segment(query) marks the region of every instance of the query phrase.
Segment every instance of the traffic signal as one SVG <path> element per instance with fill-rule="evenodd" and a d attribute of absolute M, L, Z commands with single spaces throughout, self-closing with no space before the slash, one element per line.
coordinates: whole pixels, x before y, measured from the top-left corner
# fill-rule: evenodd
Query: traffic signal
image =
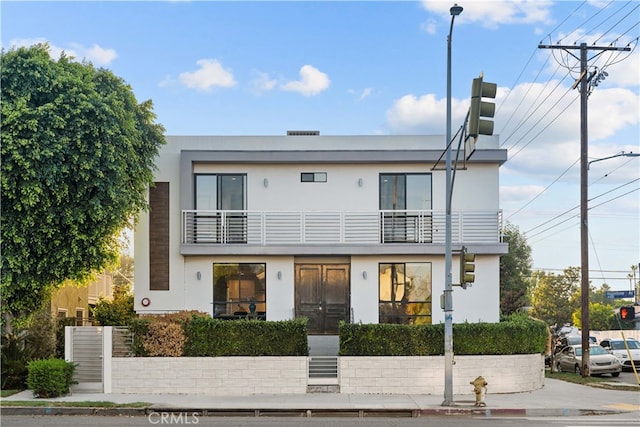
<path fill-rule="evenodd" d="M 460 254 L 460 286 L 465 289 L 474 282 L 475 278 L 475 273 L 474 275 L 475 267 L 475 254 L 468 253 L 466 247 L 462 246 Z"/>
<path fill-rule="evenodd" d="M 624 321 L 634 320 L 635 318 L 635 307 L 633 306 L 626 306 L 620 308 L 620 319 Z"/>
<path fill-rule="evenodd" d="M 477 138 L 479 134 L 486 135 L 493 135 L 494 125 L 493 121 L 482 118 L 493 118 L 495 113 L 495 103 L 482 101 L 482 98 L 495 98 L 498 86 L 494 83 L 483 82 L 483 76 L 481 73 L 480 77 L 473 79 L 471 97 L 471 103 L 469 115 L 469 120 L 468 137 Z"/>

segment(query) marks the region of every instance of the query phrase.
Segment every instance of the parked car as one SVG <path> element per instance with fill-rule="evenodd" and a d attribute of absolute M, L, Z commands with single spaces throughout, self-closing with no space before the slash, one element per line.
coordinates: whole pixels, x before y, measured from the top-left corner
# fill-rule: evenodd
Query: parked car
<path fill-rule="evenodd" d="M 597 346 L 589 347 L 589 370 L 591 375 L 595 375 L 610 374 L 614 377 L 618 377 L 622 369 L 622 363 L 617 357 L 607 351 L 603 347 Z M 570 372 L 581 373 L 582 349 L 580 345 L 571 345 L 563 348 L 556 356 L 556 367 L 558 372 Z"/>
<path fill-rule="evenodd" d="M 626 342 L 629 349 L 628 353 L 623 339 L 603 339 L 600 343 L 601 346 L 619 359 L 622 363 L 624 369 L 632 370 L 632 360 L 637 370 L 640 369 L 640 342 L 634 339 L 627 339 Z M 631 358 L 629 358 L 629 353 L 631 354 Z"/>

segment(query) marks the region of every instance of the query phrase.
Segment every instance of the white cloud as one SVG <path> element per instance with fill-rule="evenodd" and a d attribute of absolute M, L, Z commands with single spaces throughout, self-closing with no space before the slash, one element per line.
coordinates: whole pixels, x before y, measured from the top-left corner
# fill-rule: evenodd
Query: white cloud
<path fill-rule="evenodd" d="M 99 66 L 103 66 L 109 64 L 116 59 L 118 55 L 114 49 L 104 48 L 96 44 L 88 48 L 78 44 L 74 44 L 75 50 L 84 58 L 91 62 L 95 65 Z"/>
<path fill-rule="evenodd" d="M 98 66 L 104 66 L 109 64 L 117 58 L 117 52 L 113 49 L 109 48 L 105 48 L 97 44 L 93 44 L 90 48 L 78 43 L 71 43 L 69 48 L 64 48 L 53 44 L 43 38 L 30 38 L 26 39 L 12 39 L 9 44 L 11 48 L 18 47 L 28 47 L 37 44 L 41 44 L 48 43 L 50 56 L 54 59 L 58 60 L 63 53 L 68 57 L 72 57 L 76 61 L 86 60 Z"/>
<path fill-rule="evenodd" d="M 269 74 L 257 70 L 253 70 L 256 75 L 257 73 L 257 77 L 251 81 L 252 92 L 255 94 L 260 94 L 266 91 L 269 91 L 273 89 L 277 86 L 277 81 L 269 76 Z"/>
<path fill-rule="evenodd" d="M 460 24 L 472 22 L 478 23 L 484 27 L 494 29 L 502 25 L 519 24 L 533 24 L 537 23 L 548 24 L 552 22 L 551 13 L 550 9 L 552 5 L 552 1 L 535 0 L 513 1 L 514 0 L 496 1 L 472 1 L 468 0 L 460 3 L 464 9 L 462 13 L 456 17 L 456 23 Z M 422 0 L 422 6 L 426 10 L 443 16 L 448 22 L 450 19 L 450 13 L 451 3 L 440 0 Z"/>
<path fill-rule="evenodd" d="M 523 203 L 527 202 L 535 197 L 545 189 L 541 186 L 537 185 L 522 185 L 518 186 L 500 186 L 500 197 L 501 203 Z"/>
<path fill-rule="evenodd" d="M 229 69 L 224 69 L 220 62 L 214 59 L 202 59 L 197 61 L 200 68 L 193 72 L 184 72 L 179 75 L 179 81 L 184 85 L 189 88 L 203 91 L 207 91 L 214 87 L 232 87 L 237 84 L 232 73 Z"/>
<path fill-rule="evenodd" d="M 297 92 L 307 97 L 316 95 L 327 89 L 330 85 L 330 80 L 327 75 L 311 65 L 303 65 L 299 71 L 300 79 L 296 81 L 292 81 L 281 85 L 281 90 Z"/>
<path fill-rule="evenodd" d="M 418 96 L 412 94 L 408 94 L 396 100 L 386 114 L 387 125 L 394 133 L 409 134 L 444 134 L 446 125 L 446 98 L 437 99 L 435 95 L 429 94 Z M 468 100 L 462 100 L 452 99 L 452 123 L 458 123 L 463 121 L 468 108 Z"/>

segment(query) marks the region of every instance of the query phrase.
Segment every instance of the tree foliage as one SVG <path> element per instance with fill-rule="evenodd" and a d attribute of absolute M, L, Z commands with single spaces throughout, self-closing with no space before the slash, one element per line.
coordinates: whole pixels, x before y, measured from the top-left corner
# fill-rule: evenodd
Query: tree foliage
<path fill-rule="evenodd" d="M 596 302 L 589 302 L 589 330 L 603 331 L 606 330 L 617 329 L 615 323 L 615 314 L 612 306 L 603 304 Z M 581 306 L 572 313 L 573 324 L 578 328 L 582 328 L 582 319 L 581 315 L 582 311 Z"/>
<path fill-rule="evenodd" d="M 572 320 L 572 314 L 579 306 L 580 269 L 576 267 L 569 267 L 560 274 L 547 273 L 543 271 L 534 271 L 532 279 L 532 287 L 530 292 L 531 304 L 531 315 L 536 318 L 543 320 L 549 325 L 559 325 L 570 324 Z"/>
<path fill-rule="evenodd" d="M 1 52 L 2 71 L 1 76 L 2 97 L 0 101 L 2 126 L 1 165 L 1 284 L 3 314 L 11 316 L 36 311 L 66 279 L 82 283 L 95 271 L 101 271 L 116 262 L 118 254 L 118 237 L 121 230 L 147 206 L 146 192 L 153 179 L 154 160 L 161 145 L 165 143 L 162 125 L 156 124 L 151 101 L 137 102 L 130 86 L 107 69 L 97 69 L 88 63 L 79 63 L 64 55 L 56 61 L 49 56 L 47 44 Z"/>
<path fill-rule="evenodd" d="M 129 284 L 123 284 L 121 285 L 114 285 L 113 298 L 111 299 L 100 298 L 92 310 L 94 316 L 102 326 L 125 326 L 129 324 L 130 320 L 136 317 L 134 309 L 134 297 Z"/>
<path fill-rule="evenodd" d="M 500 258 L 500 309 L 503 316 L 509 315 L 515 312 L 528 304 L 528 289 L 531 273 L 532 258 L 531 257 L 531 248 L 528 244 L 524 235 L 520 233 L 519 229 L 514 225 L 507 223 L 502 231 L 503 235 L 503 241 L 509 244 L 509 252 Z"/>

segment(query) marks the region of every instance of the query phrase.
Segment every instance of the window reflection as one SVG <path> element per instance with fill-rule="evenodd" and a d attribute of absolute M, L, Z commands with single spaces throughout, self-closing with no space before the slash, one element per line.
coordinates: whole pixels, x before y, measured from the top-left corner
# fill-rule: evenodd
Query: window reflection
<path fill-rule="evenodd" d="M 214 281 L 213 298 L 213 317 L 245 316 L 262 318 L 266 317 L 266 284 L 265 279 L 266 264 L 258 263 L 243 263 L 239 264 L 213 264 Z"/>
<path fill-rule="evenodd" d="M 379 323 L 410 324 L 432 324 L 431 263 L 380 263 L 379 268 Z"/>

